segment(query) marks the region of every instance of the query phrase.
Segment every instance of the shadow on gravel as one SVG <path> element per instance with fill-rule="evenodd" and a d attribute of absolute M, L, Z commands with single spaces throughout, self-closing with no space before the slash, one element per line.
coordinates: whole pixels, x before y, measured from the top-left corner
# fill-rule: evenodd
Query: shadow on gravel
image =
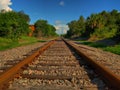
<path fill-rule="evenodd" d="M 82 67 L 85 71 L 86 72 L 82 79 L 84 79 L 83 82 L 83 84 L 81 88 L 79 89 L 82 90 L 90 90 L 88 89 L 93 90 L 109 90 L 107 86 L 106 88 L 105 82 L 101 80 L 100 76 L 101 78 L 100 74 L 99 74 L 94 71 L 95 69 L 89 64 L 84 60 L 86 59 L 84 59 L 79 55 L 77 53 L 74 49 L 67 45 L 71 51 L 72 52 L 74 53 L 71 53 L 75 56 L 76 60 L 78 60 L 81 68 Z M 90 88 L 89 83 L 88 86 L 84 86 L 86 85 L 86 81 L 84 81 L 88 79 L 89 81 L 87 82 L 91 81 L 89 82 L 92 83 L 93 86 L 91 87 Z M 87 77 L 86 75 L 87 73 Z"/>

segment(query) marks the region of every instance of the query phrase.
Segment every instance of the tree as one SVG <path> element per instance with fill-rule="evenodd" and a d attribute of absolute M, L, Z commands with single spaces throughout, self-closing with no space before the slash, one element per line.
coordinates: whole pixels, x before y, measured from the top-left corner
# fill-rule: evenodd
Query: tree
<path fill-rule="evenodd" d="M 85 20 L 83 16 L 80 16 L 79 20 L 74 20 L 69 23 L 68 24 L 69 30 L 66 36 L 72 37 L 73 38 L 81 36 L 85 31 Z"/>
<path fill-rule="evenodd" d="M 34 34 L 36 37 L 46 37 L 55 36 L 58 35 L 54 32 L 56 31 L 55 27 L 49 24 L 48 23 L 46 20 L 37 20 L 35 24 L 35 29 L 36 27 Z"/>
<path fill-rule="evenodd" d="M 86 21 L 84 17 L 82 16 L 81 15 L 78 21 L 77 20 L 78 24 L 78 29 L 80 34 L 79 35 L 79 36 L 83 36 L 82 35 L 85 31 L 85 25 Z"/>
<path fill-rule="evenodd" d="M 29 15 L 25 14 L 24 11 L 19 11 L 18 13 L 19 17 L 23 19 L 27 22 L 29 23 L 30 21 Z"/>
<path fill-rule="evenodd" d="M 117 10 L 113 10 L 110 12 L 102 11 L 102 12 L 94 14 L 92 14 L 85 20 L 83 16 L 79 16 L 81 17 L 77 20 L 74 20 L 69 23 L 68 22 L 69 30 L 66 35 L 67 36 L 72 37 L 70 38 L 83 36 L 96 39 L 102 39 L 116 37 L 116 36 L 120 38 L 120 14 Z"/>
<path fill-rule="evenodd" d="M 14 40 L 16 40 L 22 36 L 23 35 L 27 35 L 29 31 L 29 27 L 28 22 L 25 20 L 24 15 L 26 18 L 26 15 L 28 19 L 29 17 L 29 16 L 25 14 L 21 14 L 17 12 L 12 11 L 8 11 L 10 12 L 0 13 L 0 37 L 5 37 L 10 38 Z"/>

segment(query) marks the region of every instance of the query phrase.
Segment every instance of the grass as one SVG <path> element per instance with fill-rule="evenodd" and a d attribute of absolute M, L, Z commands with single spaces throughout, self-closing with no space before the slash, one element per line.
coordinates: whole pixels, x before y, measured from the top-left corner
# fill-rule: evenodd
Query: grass
<path fill-rule="evenodd" d="M 119 45 L 111 46 L 109 46 L 105 48 L 102 49 L 106 51 L 107 51 L 120 55 L 120 43 Z"/>
<path fill-rule="evenodd" d="M 104 43 L 99 43 L 87 41 L 77 41 L 80 42 L 82 44 L 86 45 L 97 48 L 104 49 L 102 50 L 107 51 L 120 55 L 120 44 L 112 46 L 108 46 L 103 44 Z"/>
<path fill-rule="evenodd" d="M 9 39 L 1 38 L 0 39 L 0 50 L 4 50 L 8 48 L 11 48 L 17 45 L 18 43 L 17 41 L 16 43 Z"/>
<path fill-rule="evenodd" d="M 101 43 L 92 42 L 86 41 L 82 41 L 81 43 L 85 45 L 92 46 L 90 47 L 102 48 L 103 48 L 107 46 Z"/>
<path fill-rule="evenodd" d="M 11 39 L 3 38 L 0 37 L 0 51 L 9 49 L 13 48 L 24 45 L 33 44 L 37 42 L 45 42 L 45 40 L 38 40 L 38 39 L 34 37 L 22 36 L 20 40 L 18 41 L 12 41 Z"/>

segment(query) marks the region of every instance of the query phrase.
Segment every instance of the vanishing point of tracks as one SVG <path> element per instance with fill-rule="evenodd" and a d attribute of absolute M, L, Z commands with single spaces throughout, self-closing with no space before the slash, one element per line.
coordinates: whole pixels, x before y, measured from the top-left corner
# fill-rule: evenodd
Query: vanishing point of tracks
<path fill-rule="evenodd" d="M 0 76 L 0 90 L 119 90 L 120 88 L 120 77 L 111 72 L 111 71 L 95 61 L 88 57 L 77 49 L 78 47 L 68 42 L 58 39 L 59 40 L 52 41 L 42 47 L 38 50 L 35 50 L 33 54 L 29 56 L 25 59 L 20 61 L 15 61 L 18 63 L 13 62 L 9 62 L 6 64 L 7 66 L 12 65 L 12 67 L 4 70 L 5 66 L 3 69 L 3 71 Z"/>

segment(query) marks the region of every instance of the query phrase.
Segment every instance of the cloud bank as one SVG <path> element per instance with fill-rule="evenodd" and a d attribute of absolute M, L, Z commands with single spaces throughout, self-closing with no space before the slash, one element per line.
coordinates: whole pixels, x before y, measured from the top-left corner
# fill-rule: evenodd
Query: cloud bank
<path fill-rule="evenodd" d="M 67 25 L 62 21 L 58 20 L 56 20 L 55 23 L 56 32 L 59 34 L 66 34 L 68 29 L 69 29 Z"/>
<path fill-rule="evenodd" d="M 65 5 L 64 1 L 60 1 L 59 4 L 60 6 L 64 6 Z"/>
<path fill-rule="evenodd" d="M 11 0 L 0 0 L 0 11 L 4 9 L 6 11 L 11 11 L 12 9 L 8 6 L 12 5 L 12 4 Z"/>

